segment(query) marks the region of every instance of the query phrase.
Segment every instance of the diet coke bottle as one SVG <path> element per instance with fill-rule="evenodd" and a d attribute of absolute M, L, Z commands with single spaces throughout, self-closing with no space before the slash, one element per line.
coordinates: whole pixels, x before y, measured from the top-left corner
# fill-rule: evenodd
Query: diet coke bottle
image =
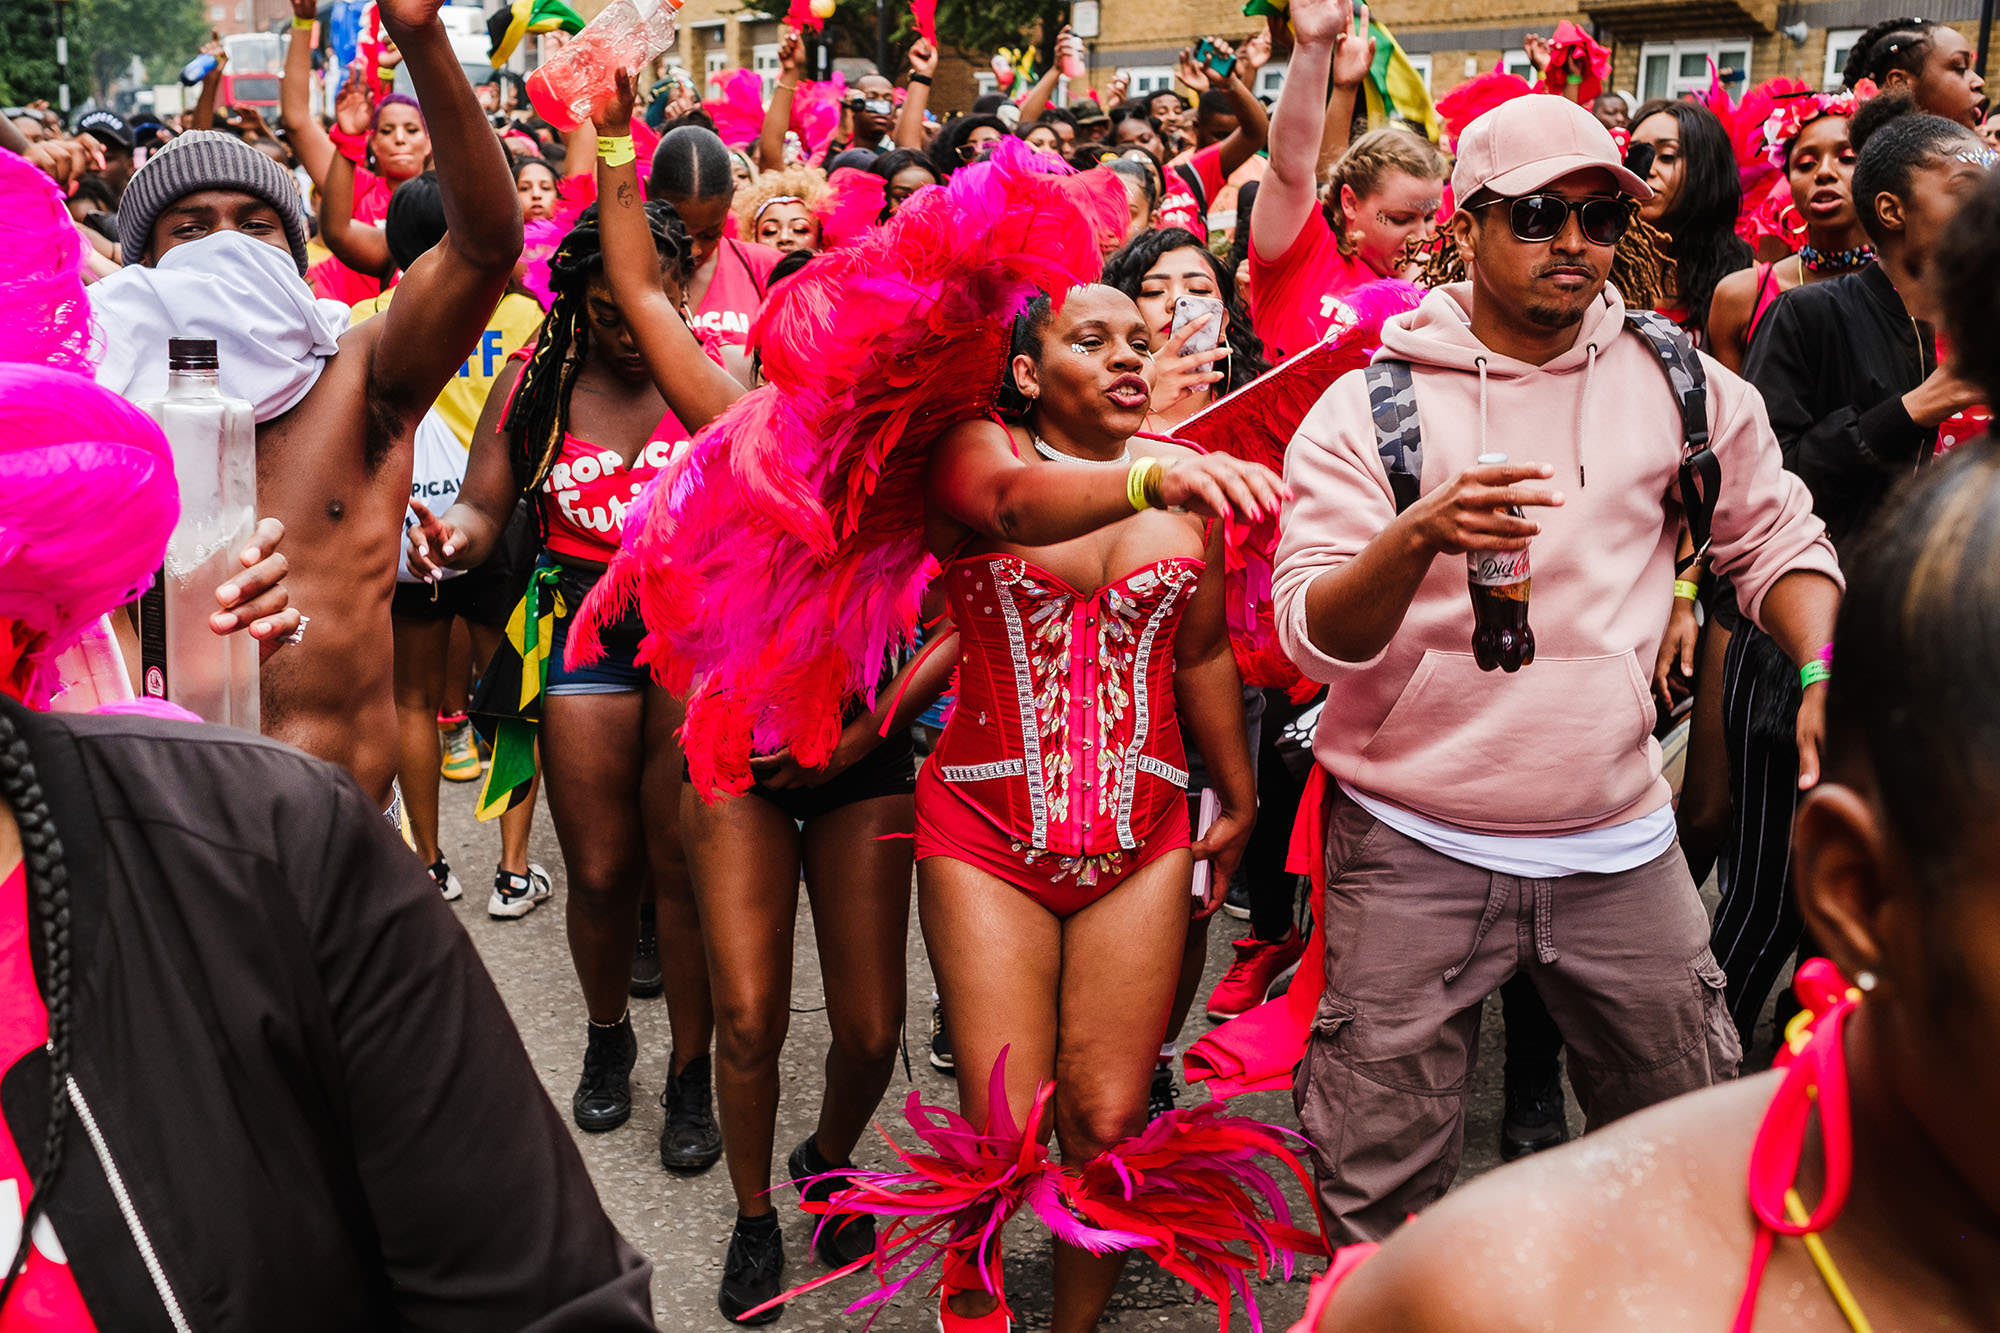
<path fill-rule="evenodd" d="M 1528 550 L 1512 551 L 1472 551 L 1467 554 L 1469 592 L 1475 612 L 1474 653 L 1480 670 L 1514 672 L 1535 659 L 1535 640 L 1527 619 L 1531 582 Z M 1506 454 L 1481 454 L 1476 463 L 1483 468 L 1507 463 Z M 1523 511 L 1511 505 L 1505 511 L 1519 517 Z"/>

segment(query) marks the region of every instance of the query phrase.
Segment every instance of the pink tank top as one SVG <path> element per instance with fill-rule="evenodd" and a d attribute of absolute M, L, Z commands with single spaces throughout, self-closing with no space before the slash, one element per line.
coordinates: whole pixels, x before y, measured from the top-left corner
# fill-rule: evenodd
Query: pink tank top
<path fill-rule="evenodd" d="M 750 328 L 766 296 L 771 271 L 782 255 L 771 247 L 724 238 L 719 244 L 715 271 L 695 313 L 693 327 L 697 335 L 711 335 L 733 346 L 746 346 Z"/>
<path fill-rule="evenodd" d="M 619 549 L 626 514 L 646 485 L 686 450 L 690 435 L 670 410 L 662 419 L 653 436 L 628 465 L 617 452 L 566 432 L 561 451 L 541 487 L 548 534 L 546 547 L 552 555 L 606 565 Z"/>

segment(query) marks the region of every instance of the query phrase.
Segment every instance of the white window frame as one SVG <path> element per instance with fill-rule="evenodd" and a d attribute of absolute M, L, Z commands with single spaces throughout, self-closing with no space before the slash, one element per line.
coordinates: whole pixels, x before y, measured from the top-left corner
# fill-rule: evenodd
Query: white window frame
<path fill-rule="evenodd" d="M 1412 68 L 1420 77 L 1426 93 L 1432 90 L 1433 56 L 1429 53 L 1422 54 L 1408 54 L 1407 58 Z"/>
<path fill-rule="evenodd" d="M 975 98 L 985 96 L 999 91 L 997 76 L 989 70 L 975 71 L 974 76 L 976 91 Z"/>
<path fill-rule="evenodd" d="M 1254 91 L 1261 99 L 1267 97 L 1274 99 L 1281 94 L 1288 68 L 1288 61 L 1274 60 L 1269 62 L 1257 73 Z"/>
<path fill-rule="evenodd" d="M 1718 69 L 1739 63 L 1730 58 L 1739 55 L 1745 79 L 1732 91 L 1738 96 L 1754 82 L 1754 40 L 1747 36 L 1727 36 L 1674 42 L 1650 42 L 1642 44 L 1639 63 L 1639 101 L 1643 103 L 1656 98 L 1677 99 L 1690 92 L 1699 94 L 1706 91 L 1711 81 L 1706 62 L 1712 60 Z M 1648 67 L 1656 58 L 1666 61 L 1665 85 L 1656 87 L 1649 81 Z M 1680 67 L 1687 56 L 1704 57 L 1699 74 L 1683 74 Z"/>
<path fill-rule="evenodd" d="M 1829 29 L 1826 35 L 1826 54 L 1822 86 L 1824 91 L 1833 92 L 1844 88 L 1843 68 L 1857 40 L 1867 30 L 1859 28 Z"/>
<path fill-rule="evenodd" d="M 703 57 L 703 78 L 705 91 L 713 88 L 717 79 L 730 68 L 730 62 L 726 48 L 720 46 L 705 50 Z"/>
<path fill-rule="evenodd" d="M 1140 66 L 1126 70 L 1128 77 L 1127 98 L 1139 98 L 1163 91 L 1177 91 L 1175 69 L 1171 66 Z"/>
<path fill-rule="evenodd" d="M 1503 53 L 1502 68 L 1504 72 L 1515 75 L 1532 84 L 1539 82 L 1540 74 L 1527 54 L 1520 50 L 1511 50 Z"/>
<path fill-rule="evenodd" d="M 751 68 L 760 76 L 762 95 L 767 101 L 771 96 L 780 71 L 779 55 L 780 43 L 765 43 L 753 46 L 751 54 L 752 59 Z"/>

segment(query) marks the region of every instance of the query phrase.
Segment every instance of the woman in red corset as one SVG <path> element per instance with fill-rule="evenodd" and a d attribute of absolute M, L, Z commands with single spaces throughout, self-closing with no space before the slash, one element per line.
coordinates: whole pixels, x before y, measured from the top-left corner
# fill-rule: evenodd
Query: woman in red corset
<path fill-rule="evenodd" d="M 1003 402 L 1012 399 L 1010 422 L 968 421 L 947 434 L 930 456 L 928 537 L 961 639 L 959 698 L 951 720 L 917 783 L 917 851 L 922 926 L 956 1045 L 962 1111 L 973 1125 L 988 1123 L 989 1074 L 1006 1051 L 1006 1096 L 1015 1119 L 1025 1120 L 1039 1082 L 1056 1081 L 1054 1128 L 1065 1161 L 1084 1161 L 1140 1130 L 1192 911 L 1211 911 L 1245 845 L 1255 812 L 1254 780 L 1224 619 L 1221 514 L 1252 522 L 1274 520 L 1285 493 L 1277 477 L 1259 466 L 1137 437 L 1150 406 L 1156 336 L 1129 297 L 1097 285 L 1071 291 L 1059 312 L 1038 299 L 1017 324 Z M 1056 1245 L 1054 1330 L 1094 1329 L 1124 1261 Z M 1006 1328 L 997 1297 L 960 1265 L 947 1265 L 942 1326 L 949 1332 Z M 1184 714 L 1213 771 L 1223 808 L 1202 837 L 1190 837 L 1178 714 Z M 1191 896 L 1195 860 L 1214 862 L 1204 900 Z"/>

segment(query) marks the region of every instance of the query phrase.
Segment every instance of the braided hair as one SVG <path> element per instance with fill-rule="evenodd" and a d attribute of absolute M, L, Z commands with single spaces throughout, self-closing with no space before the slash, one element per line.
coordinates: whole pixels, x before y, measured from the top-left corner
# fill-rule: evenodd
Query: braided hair
<path fill-rule="evenodd" d="M 71 1107 L 67 1085 L 71 1059 L 71 901 L 62 845 L 29 748 L 11 716 L 0 711 L 0 790 L 19 827 L 32 915 L 42 937 L 44 961 L 43 988 L 47 1012 L 49 1064 L 49 1105 L 39 1167 L 34 1173 L 31 1198 L 22 1218 L 19 1238 L 0 1287 L 0 1310 L 4 1307 L 26 1265 L 37 1222 L 47 1213 L 50 1196 L 63 1164 L 65 1133 Z"/>
<path fill-rule="evenodd" d="M 1916 75 L 1921 73 L 1933 43 L 1934 21 L 1919 17 L 1900 17 L 1878 22 L 1860 35 L 1852 46 L 1842 72 L 1843 81 L 1850 90 L 1865 79 L 1881 83 L 1893 69 Z"/>
<path fill-rule="evenodd" d="M 1614 253 L 1608 278 L 1629 310 L 1657 308 L 1670 282 L 1673 262 L 1668 256 L 1665 236 L 1636 216 Z M 1422 266 L 1418 284 L 1428 289 L 1468 280 L 1469 274 L 1457 247 L 1447 231 L 1441 229 L 1432 244 L 1414 254 Z"/>
<path fill-rule="evenodd" d="M 597 206 L 586 208 L 549 260 L 549 284 L 553 298 L 500 426 L 507 436 L 514 477 L 525 495 L 543 483 L 559 456 L 568 427 L 571 393 L 589 352 L 588 288 L 592 278 L 604 271 Z M 677 213 L 668 204 L 654 199 L 645 204 L 645 213 L 663 271 L 672 274 L 683 287 L 693 278 L 693 244 Z"/>

